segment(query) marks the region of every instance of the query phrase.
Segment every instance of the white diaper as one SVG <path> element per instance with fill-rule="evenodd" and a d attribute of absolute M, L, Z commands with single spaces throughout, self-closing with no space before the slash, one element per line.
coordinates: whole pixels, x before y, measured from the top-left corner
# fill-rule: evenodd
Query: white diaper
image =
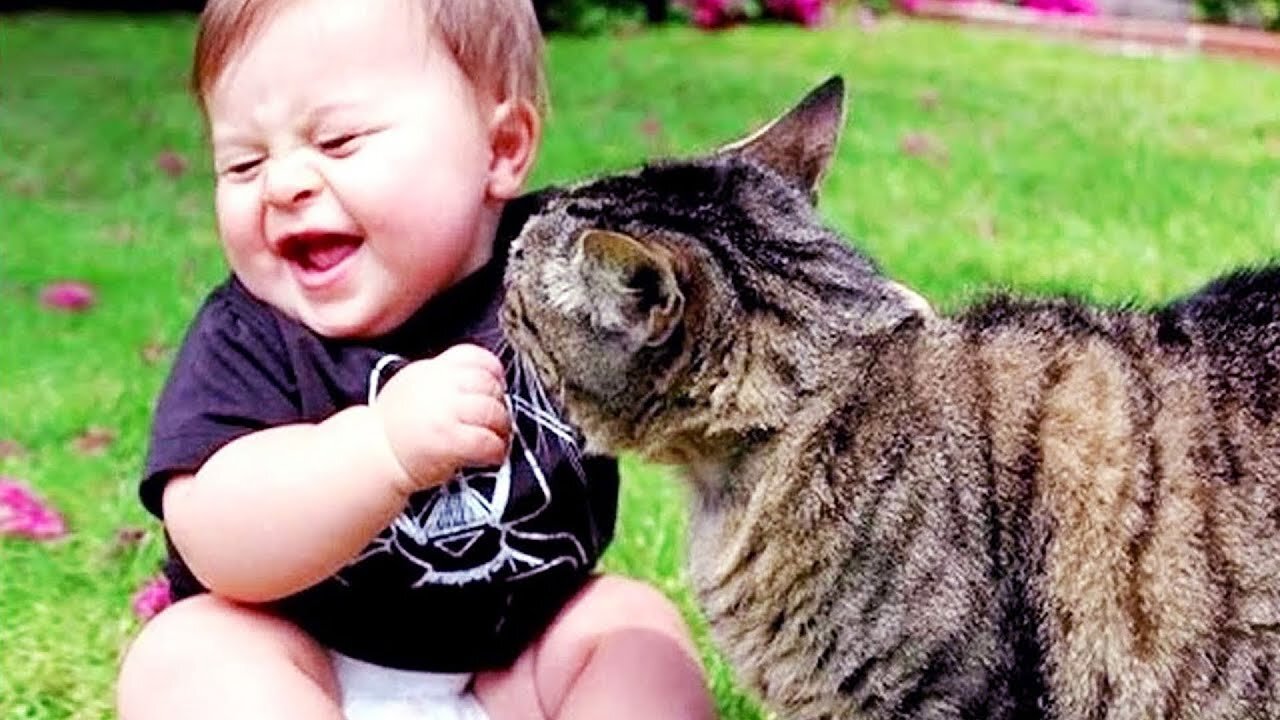
<path fill-rule="evenodd" d="M 470 674 L 449 674 L 403 670 L 379 666 L 330 651 L 334 671 L 342 696 L 343 713 L 348 720 L 487 720 L 487 715 L 474 695 L 469 690 Z"/>

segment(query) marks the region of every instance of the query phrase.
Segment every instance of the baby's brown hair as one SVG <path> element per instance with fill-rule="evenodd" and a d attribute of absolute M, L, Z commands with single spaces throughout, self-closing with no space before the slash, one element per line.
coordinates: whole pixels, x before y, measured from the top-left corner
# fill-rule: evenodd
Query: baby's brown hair
<path fill-rule="evenodd" d="M 490 92 L 496 100 L 521 99 L 530 101 L 539 113 L 545 113 L 548 103 L 543 64 L 543 42 L 535 12 L 529 0 L 401 0 L 418 4 L 426 21 L 424 32 L 437 34 L 474 85 Z M 299 0 L 209 0 L 200 18 L 191 74 L 191 88 L 204 111 L 209 91 L 250 37 L 287 4 Z"/>

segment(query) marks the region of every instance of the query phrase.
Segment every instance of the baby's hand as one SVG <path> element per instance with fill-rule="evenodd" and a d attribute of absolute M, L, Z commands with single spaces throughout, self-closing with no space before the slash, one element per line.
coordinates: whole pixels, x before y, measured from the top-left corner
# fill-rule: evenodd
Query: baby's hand
<path fill-rule="evenodd" d="M 403 489 L 412 492 L 437 486 L 449 480 L 460 467 L 501 465 L 506 457 L 511 428 L 505 397 L 504 367 L 495 355 L 476 345 L 457 345 L 433 358 L 412 362 L 394 375 L 377 396 L 373 406 L 379 415 L 392 451 L 408 476 L 409 487 Z"/>

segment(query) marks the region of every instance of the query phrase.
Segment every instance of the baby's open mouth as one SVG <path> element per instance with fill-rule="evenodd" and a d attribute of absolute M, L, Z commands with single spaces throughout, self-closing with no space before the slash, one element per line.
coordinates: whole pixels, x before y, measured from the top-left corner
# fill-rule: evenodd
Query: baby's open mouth
<path fill-rule="evenodd" d="M 357 250 L 364 241 L 359 236 L 336 233 L 311 233 L 291 236 L 284 241 L 282 248 L 282 255 L 305 272 L 312 273 L 320 273 L 335 267 Z"/>

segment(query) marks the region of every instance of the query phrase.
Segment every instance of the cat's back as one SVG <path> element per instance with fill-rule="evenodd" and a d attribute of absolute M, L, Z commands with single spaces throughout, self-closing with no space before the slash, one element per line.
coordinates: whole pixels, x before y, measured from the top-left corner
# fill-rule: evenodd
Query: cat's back
<path fill-rule="evenodd" d="M 1280 269 L 1270 268 L 1229 275 L 1160 310 L 1102 309 L 1069 300 L 1033 301 L 997 297 L 959 317 L 983 372 L 997 485 L 1033 497 L 1032 589 L 1040 607 L 1048 682 L 1060 717 L 1086 716 L 1104 707 L 1103 717 L 1280 717 L 1280 684 L 1270 670 L 1280 650 L 1280 426 L 1275 413 L 1280 390 Z"/>
<path fill-rule="evenodd" d="M 1223 403 L 1239 402 L 1250 409 L 1261 423 L 1270 424 L 1280 399 L 1280 375 L 1276 366 L 1280 361 L 1280 265 L 1257 269 L 1239 271 L 1213 281 L 1197 292 L 1171 304 L 1159 314 L 1159 339 L 1168 344 L 1190 344 L 1211 361 L 1216 380 L 1215 391 Z"/>

